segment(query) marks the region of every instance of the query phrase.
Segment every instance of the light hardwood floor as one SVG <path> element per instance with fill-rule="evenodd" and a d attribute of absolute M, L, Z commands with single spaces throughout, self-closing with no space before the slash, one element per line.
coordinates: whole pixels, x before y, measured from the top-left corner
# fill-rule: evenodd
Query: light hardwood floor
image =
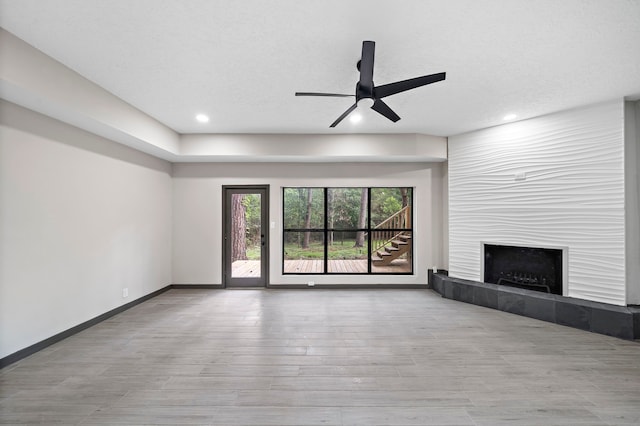
<path fill-rule="evenodd" d="M 640 424 L 640 344 L 444 299 L 429 290 L 171 290 L 0 371 L 0 423 L 87 424 L 325 425 L 573 425 Z"/>

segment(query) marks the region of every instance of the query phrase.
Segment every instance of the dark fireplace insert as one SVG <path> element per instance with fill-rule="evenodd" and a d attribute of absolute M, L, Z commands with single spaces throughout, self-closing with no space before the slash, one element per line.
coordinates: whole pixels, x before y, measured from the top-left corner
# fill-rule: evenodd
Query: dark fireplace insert
<path fill-rule="evenodd" d="M 515 287 L 561 295 L 563 291 L 562 249 L 539 248 L 484 244 L 484 282 Z"/>

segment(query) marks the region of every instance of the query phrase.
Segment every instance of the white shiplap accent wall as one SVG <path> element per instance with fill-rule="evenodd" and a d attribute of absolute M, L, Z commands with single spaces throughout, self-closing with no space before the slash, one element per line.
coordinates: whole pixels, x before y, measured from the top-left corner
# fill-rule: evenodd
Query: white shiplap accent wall
<path fill-rule="evenodd" d="M 558 247 L 568 247 L 568 296 L 625 306 L 624 126 L 623 101 L 619 100 L 582 109 L 568 111 L 460 135 L 449 138 L 449 271 L 451 276 L 481 281 L 481 241 L 511 245 Z M 526 180 L 515 180 L 516 174 L 526 173 Z"/>

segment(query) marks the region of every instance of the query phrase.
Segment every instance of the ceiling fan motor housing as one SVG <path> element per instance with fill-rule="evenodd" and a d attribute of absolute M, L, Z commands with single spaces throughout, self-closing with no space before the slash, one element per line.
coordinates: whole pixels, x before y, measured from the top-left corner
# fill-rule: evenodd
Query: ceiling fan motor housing
<path fill-rule="evenodd" d="M 362 99 L 366 99 L 367 98 L 371 99 L 375 99 L 373 87 L 371 90 L 368 88 L 363 88 L 359 82 L 357 83 L 356 84 L 356 102 L 358 102 Z"/>

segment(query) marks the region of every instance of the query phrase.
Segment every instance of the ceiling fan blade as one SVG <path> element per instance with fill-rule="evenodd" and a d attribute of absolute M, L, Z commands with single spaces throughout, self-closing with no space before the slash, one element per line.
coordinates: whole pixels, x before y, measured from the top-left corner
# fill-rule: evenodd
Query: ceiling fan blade
<path fill-rule="evenodd" d="M 446 76 L 446 72 L 439 73 L 391 83 L 375 87 L 375 98 L 382 98 L 419 87 L 440 81 L 445 80 Z"/>
<path fill-rule="evenodd" d="M 392 121 L 397 122 L 400 118 L 389 106 L 380 99 L 376 99 L 371 109 L 372 109 Z"/>
<path fill-rule="evenodd" d="M 330 125 L 331 128 L 335 127 L 345 118 L 354 110 L 356 109 L 357 105 L 357 103 L 353 105 L 348 109 Z"/>
<path fill-rule="evenodd" d="M 362 54 L 359 64 L 360 77 L 359 84 L 360 89 L 364 91 L 366 94 L 371 95 L 373 90 L 373 73 L 375 49 L 375 42 L 371 41 L 363 41 Z"/>
<path fill-rule="evenodd" d="M 297 92 L 296 91 L 295 96 L 310 96 L 331 97 L 355 97 L 355 95 L 343 94 L 328 93 L 308 92 Z"/>

